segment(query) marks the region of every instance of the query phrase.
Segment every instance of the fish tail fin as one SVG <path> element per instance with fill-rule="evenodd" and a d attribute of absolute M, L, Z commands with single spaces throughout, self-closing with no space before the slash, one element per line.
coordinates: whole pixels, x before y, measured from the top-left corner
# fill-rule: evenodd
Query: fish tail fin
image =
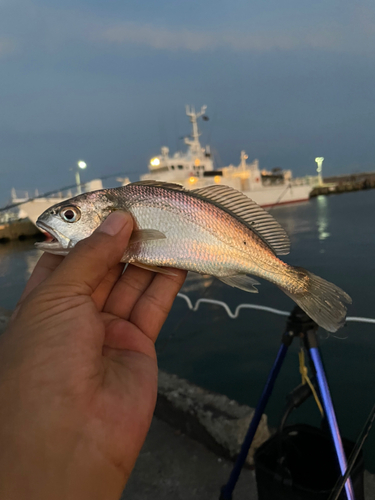
<path fill-rule="evenodd" d="M 327 281 L 300 267 L 293 267 L 293 271 L 297 273 L 295 286 L 288 289 L 280 287 L 299 307 L 320 326 L 330 332 L 334 332 L 344 325 L 346 316 L 347 309 L 345 304 L 350 304 L 352 301 L 349 295 L 335 285 Z"/>

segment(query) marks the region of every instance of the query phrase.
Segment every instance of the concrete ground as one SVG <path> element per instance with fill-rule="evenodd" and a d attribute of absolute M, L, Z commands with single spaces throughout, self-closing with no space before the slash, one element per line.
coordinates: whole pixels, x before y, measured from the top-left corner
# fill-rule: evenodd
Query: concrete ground
<path fill-rule="evenodd" d="M 234 463 L 220 458 L 199 443 L 179 432 L 160 420 L 154 418 L 147 438 L 136 465 L 121 500 L 219 500 L 221 486 L 226 483 Z M 256 500 L 257 498 L 254 472 L 244 468 L 240 477 L 233 496 L 233 500 L 239 499 Z"/>
<path fill-rule="evenodd" d="M 177 431 L 168 424 L 154 417 L 151 428 L 134 470 L 120 500 L 219 500 L 221 486 L 226 483 L 233 466 L 233 462 L 220 458 L 198 442 Z M 244 469 L 234 491 L 233 500 L 257 500 L 256 482 L 254 472 L 248 469 Z M 364 480 L 365 500 L 375 500 L 375 476 L 365 472 Z"/>

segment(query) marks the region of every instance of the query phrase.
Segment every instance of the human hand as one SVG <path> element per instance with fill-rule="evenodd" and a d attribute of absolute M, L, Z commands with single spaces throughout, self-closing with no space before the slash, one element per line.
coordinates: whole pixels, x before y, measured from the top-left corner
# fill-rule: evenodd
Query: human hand
<path fill-rule="evenodd" d="M 130 215 L 115 211 L 91 237 L 79 243 L 66 258 L 44 253 L 39 261 L 27 285 L 7 330 L 0 339 L 0 498 L 9 500 L 80 499 L 119 499 L 145 438 L 152 418 L 157 392 L 157 365 L 154 343 L 186 275 L 184 271 L 176 270 L 176 276 L 160 275 L 130 265 L 122 276 L 123 265 L 119 263 L 132 231 L 132 220 Z"/>

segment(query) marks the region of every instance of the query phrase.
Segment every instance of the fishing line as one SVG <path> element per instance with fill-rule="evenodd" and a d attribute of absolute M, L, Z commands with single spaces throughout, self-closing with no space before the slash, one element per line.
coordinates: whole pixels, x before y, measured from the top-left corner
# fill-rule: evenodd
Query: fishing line
<path fill-rule="evenodd" d="M 188 295 L 182 293 L 178 293 L 177 297 L 182 298 L 186 303 L 189 309 L 195 312 L 198 310 L 201 303 L 207 303 L 221 306 L 227 313 L 231 319 L 237 319 L 239 315 L 240 309 L 252 309 L 259 310 L 270 313 L 283 316 L 289 316 L 290 312 L 277 309 L 271 307 L 254 304 L 243 303 L 237 306 L 234 312 L 232 312 L 228 304 L 225 302 L 214 299 L 209 299 L 201 298 L 196 301 L 194 305 Z M 346 322 L 359 322 L 364 323 L 375 324 L 375 319 L 371 318 L 350 316 L 346 318 Z"/>
<path fill-rule="evenodd" d="M 81 187 L 87 184 L 87 181 L 78 185 L 74 184 L 40 194 L 40 195 L 29 198 L 26 200 L 8 205 L 0 208 L 0 212 L 5 211 L 10 209 L 24 204 L 28 202 L 33 201 L 40 198 L 46 198 L 54 194 L 64 191 L 76 188 L 77 187 Z M 130 172 L 118 172 L 113 174 L 109 174 L 98 178 L 99 180 L 103 180 L 121 175 L 127 175 L 138 174 L 139 172 L 132 171 Z"/>
<path fill-rule="evenodd" d="M 207 140 L 207 144 L 210 144 L 214 126 L 216 124 L 217 108 L 214 108 L 213 117 L 211 121 L 211 125 L 209 128 Z"/>
<path fill-rule="evenodd" d="M 285 195 L 289 188 L 292 188 L 291 183 L 289 183 L 286 188 L 281 194 L 274 204 L 269 207 L 268 207 L 267 211 L 269 211 L 273 209 L 280 201 L 284 195 Z"/>
<path fill-rule="evenodd" d="M 220 155 L 216 149 L 217 148 L 211 147 L 211 154 L 215 164 L 215 161 L 220 171 L 223 167 L 223 163 L 221 158 Z M 215 160 L 216 157 L 216 162 Z"/>
<path fill-rule="evenodd" d="M 160 348 L 157 349 L 157 355 L 158 355 L 164 352 L 170 341 L 176 337 L 176 334 L 182 324 L 189 319 L 192 315 L 193 309 L 189 307 L 188 308 L 188 309 L 184 316 L 178 321 L 174 329 L 166 339 L 164 339 L 163 343 Z M 207 294 L 210 289 L 212 285 L 212 284 L 206 288 L 202 295 L 203 297 Z M 180 295 L 184 295 L 189 301 L 191 305 L 191 303 L 190 298 L 183 294 L 178 293 L 178 297 Z M 211 300 L 209 299 L 203 299 L 206 300 Z"/>

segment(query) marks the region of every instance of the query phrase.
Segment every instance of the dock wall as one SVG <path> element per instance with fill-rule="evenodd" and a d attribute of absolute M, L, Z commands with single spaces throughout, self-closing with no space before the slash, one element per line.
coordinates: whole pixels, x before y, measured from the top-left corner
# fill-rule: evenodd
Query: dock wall
<path fill-rule="evenodd" d="M 21 219 L 21 220 L 8 223 L 4 223 L 0 224 L 0 243 L 12 240 L 24 239 L 41 234 L 34 224 L 28 219 Z"/>
<path fill-rule="evenodd" d="M 310 195 L 312 197 L 321 195 L 338 194 L 362 190 L 373 189 L 375 188 L 375 172 L 364 173 L 352 174 L 328 177 L 324 177 L 324 185 L 315 187 Z"/>

